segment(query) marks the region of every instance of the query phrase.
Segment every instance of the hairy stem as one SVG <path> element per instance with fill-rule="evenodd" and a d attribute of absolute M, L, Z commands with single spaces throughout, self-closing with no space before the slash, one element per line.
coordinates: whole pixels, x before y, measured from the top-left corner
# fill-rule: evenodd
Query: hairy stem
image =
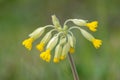
<path fill-rule="evenodd" d="M 75 80 L 79 80 L 78 74 L 76 68 L 75 63 L 74 65 L 74 61 L 70 53 L 68 53 L 68 56 L 71 68 L 74 79 Z"/>

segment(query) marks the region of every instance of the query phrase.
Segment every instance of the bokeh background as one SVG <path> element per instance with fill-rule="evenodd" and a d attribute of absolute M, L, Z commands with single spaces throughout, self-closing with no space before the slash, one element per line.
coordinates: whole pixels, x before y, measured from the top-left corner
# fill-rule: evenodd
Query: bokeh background
<path fill-rule="evenodd" d="M 28 34 L 38 27 L 47 25 L 48 24 L 52 24 L 51 17 L 51 15 L 56 14 L 56 16 L 60 19 L 61 25 L 66 19 L 73 18 L 79 18 L 91 21 L 95 20 L 99 20 L 99 24 L 98 31 L 94 33 L 90 32 L 91 33 L 98 38 L 103 40 L 103 44 L 100 49 L 96 50 L 90 42 L 83 38 L 79 31 L 74 30 L 73 32 L 75 33 L 77 39 L 76 50 L 75 54 L 73 54 L 73 58 L 74 58 L 77 69 L 80 79 L 81 80 L 120 80 L 120 21 L 120 0 L 0 0 L 0 80 L 73 80 L 73 78 L 70 67 L 68 59 L 62 61 L 58 64 L 54 64 L 53 62 L 47 63 L 40 59 L 39 56 L 40 53 L 35 49 L 35 47 L 30 51 L 26 50 L 21 44 L 24 39 L 28 38 Z M 35 42 L 33 46 L 35 46 L 37 42 Z M 40 38 L 38 41 L 39 42 Z"/>

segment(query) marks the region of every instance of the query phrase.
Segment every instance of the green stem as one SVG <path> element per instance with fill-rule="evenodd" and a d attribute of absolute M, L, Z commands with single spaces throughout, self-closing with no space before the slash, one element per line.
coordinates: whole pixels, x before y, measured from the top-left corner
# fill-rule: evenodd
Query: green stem
<path fill-rule="evenodd" d="M 76 68 L 75 63 L 74 65 L 74 61 L 70 53 L 68 53 L 68 56 L 71 68 L 74 79 L 75 80 L 79 80 L 78 74 Z"/>

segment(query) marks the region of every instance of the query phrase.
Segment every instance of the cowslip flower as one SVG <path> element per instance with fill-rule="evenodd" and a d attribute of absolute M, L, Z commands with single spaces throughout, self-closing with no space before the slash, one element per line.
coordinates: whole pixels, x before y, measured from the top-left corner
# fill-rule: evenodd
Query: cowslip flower
<path fill-rule="evenodd" d="M 43 38 L 40 43 L 36 46 L 37 49 L 42 52 L 44 49 L 45 44 L 49 41 L 52 36 L 51 32 L 48 32 Z"/>
<path fill-rule="evenodd" d="M 88 22 L 87 20 L 77 19 L 72 19 L 70 20 L 74 22 L 73 23 L 79 26 L 85 26 L 89 28 L 90 30 L 94 32 L 98 30 L 96 29 L 98 25 L 98 21 L 96 21 Z"/>
<path fill-rule="evenodd" d="M 46 28 L 51 28 L 45 35 L 41 40 L 39 44 L 36 45 L 36 47 L 40 52 L 40 58 L 45 61 L 48 62 L 50 62 L 52 53 L 54 49 L 54 53 L 53 62 L 56 63 L 60 62 L 60 61 L 65 59 L 69 53 L 72 54 L 76 51 L 75 50 L 76 39 L 72 31 L 72 29 L 76 29 L 79 30 L 84 37 L 93 44 L 93 45 L 97 50 L 102 44 L 102 40 L 96 38 L 85 30 L 81 28 L 83 27 L 81 26 L 85 26 L 87 27 L 92 31 L 94 32 L 97 31 L 97 27 L 98 21 L 88 22 L 88 20 L 78 19 L 70 19 L 66 20 L 62 28 L 62 26 L 61 26 L 59 21 L 57 17 L 54 15 L 52 15 L 52 19 L 53 25 L 49 25 L 42 27 L 40 27 L 34 31 L 30 34 L 28 39 L 24 40 L 22 44 L 29 50 L 33 49 L 32 48 L 32 45 L 34 41 L 40 37 L 41 37 L 41 35 L 45 32 Z M 66 24 L 69 22 L 73 22 L 76 25 L 78 26 L 72 26 L 70 27 Z"/>
<path fill-rule="evenodd" d="M 91 41 L 94 46 L 96 49 L 100 47 L 101 44 L 102 46 L 102 40 L 96 39 L 90 34 L 86 31 L 82 29 L 80 29 L 82 34 L 87 40 Z"/>

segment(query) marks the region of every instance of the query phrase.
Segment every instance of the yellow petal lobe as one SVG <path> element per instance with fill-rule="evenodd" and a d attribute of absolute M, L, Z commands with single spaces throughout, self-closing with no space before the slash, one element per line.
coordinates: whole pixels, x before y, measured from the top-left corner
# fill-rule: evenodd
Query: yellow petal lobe
<path fill-rule="evenodd" d="M 102 44 L 102 40 L 97 39 L 93 39 L 92 42 L 95 48 L 98 49 Z"/>
<path fill-rule="evenodd" d="M 33 38 L 29 38 L 25 40 L 22 42 L 22 46 L 23 45 L 29 50 L 31 50 L 32 46 L 32 44 L 34 40 Z"/>
<path fill-rule="evenodd" d="M 98 25 L 98 21 L 92 21 L 94 22 L 86 23 L 86 25 L 90 30 L 94 32 L 98 30 L 96 29 Z"/>
<path fill-rule="evenodd" d="M 59 62 L 59 58 L 54 58 L 53 61 L 54 63 L 58 63 Z"/>
<path fill-rule="evenodd" d="M 42 52 L 44 49 L 44 45 L 45 47 L 44 43 L 41 42 L 41 43 L 36 46 L 37 49 Z"/>
<path fill-rule="evenodd" d="M 47 51 L 41 53 L 40 56 L 40 58 L 46 61 L 46 62 L 50 62 L 51 56 L 50 49 L 45 50 Z"/>
<path fill-rule="evenodd" d="M 72 54 L 76 51 L 75 50 L 72 46 L 69 51 L 71 55 Z"/>
<path fill-rule="evenodd" d="M 67 57 L 64 56 L 61 56 L 60 59 L 63 60 Z"/>

